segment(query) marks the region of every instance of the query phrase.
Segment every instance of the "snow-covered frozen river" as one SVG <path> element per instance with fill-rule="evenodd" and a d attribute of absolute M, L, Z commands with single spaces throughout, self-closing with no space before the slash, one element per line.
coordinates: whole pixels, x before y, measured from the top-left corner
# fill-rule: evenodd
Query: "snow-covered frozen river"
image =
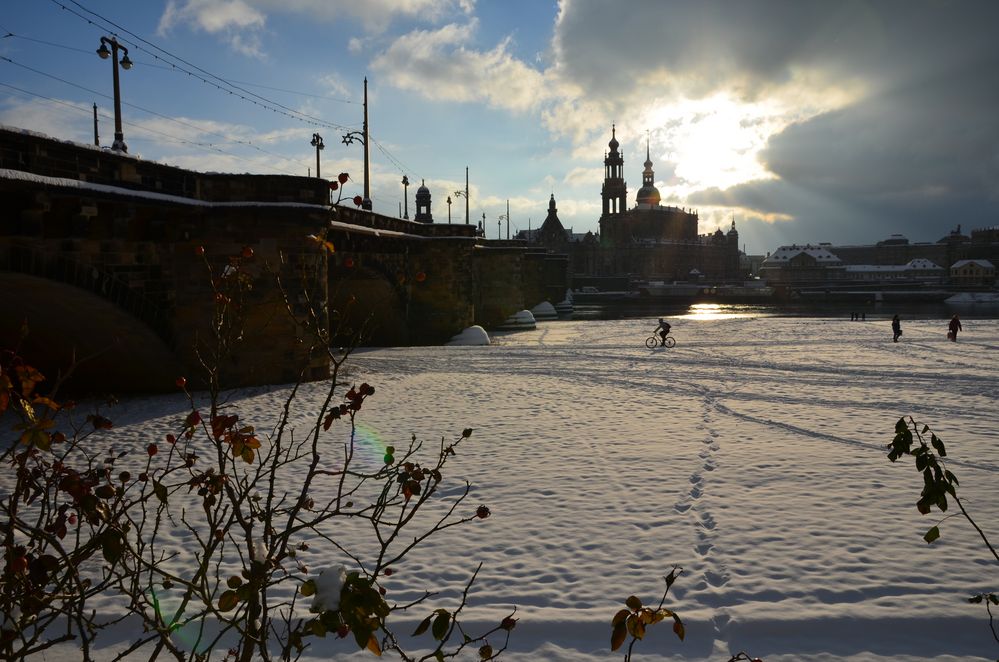
<path fill-rule="evenodd" d="M 940 515 L 921 516 L 914 507 L 923 483 L 908 461 L 891 465 L 884 455 L 899 416 L 912 415 L 944 438 L 965 505 L 995 542 L 999 537 L 999 320 L 968 320 L 957 344 L 945 340 L 946 319 L 903 320 L 903 340 L 894 345 L 888 321 L 704 314 L 671 319 L 677 344 L 671 351 L 644 348 L 654 320 L 540 322 L 536 330 L 494 336 L 492 346 L 361 349 L 352 358 L 352 376 L 377 388 L 361 413 L 363 442 L 377 459 L 387 444 L 403 445 L 412 435 L 431 441 L 474 427 L 473 439 L 449 470 L 472 484 L 471 507 L 486 503 L 494 514 L 472 528 L 451 530 L 418 549 L 387 583 L 390 598 L 403 599 L 441 581 L 458 589 L 480 560 L 483 565 L 471 599 L 470 620 L 496 621 L 516 605 L 520 621 L 512 636 L 510 660 L 620 660 L 609 648 L 611 618 L 631 593 L 658 604 L 664 576 L 675 564 L 684 568 L 667 601 L 687 622 L 687 641 L 680 642 L 665 624 L 635 647 L 635 660 L 725 660 L 740 649 L 767 660 L 994 660 L 998 653 L 983 606 L 966 603 L 972 593 L 997 590 L 998 567 L 972 529 L 959 517 L 943 522 L 942 538 L 929 547 L 921 537 Z M 177 395 L 126 400 L 117 413 L 116 439 L 175 429 L 184 405 Z M 243 411 L 262 418 L 278 410 L 285 388 L 249 391 L 237 402 Z M 324 641 L 312 654 L 364 660 L 342 642 Z M 338 562 L 333 551 L 316 551 L 312 567 Z M 322 390 L 311 384 L 303 390 L 306 400 Z"/>

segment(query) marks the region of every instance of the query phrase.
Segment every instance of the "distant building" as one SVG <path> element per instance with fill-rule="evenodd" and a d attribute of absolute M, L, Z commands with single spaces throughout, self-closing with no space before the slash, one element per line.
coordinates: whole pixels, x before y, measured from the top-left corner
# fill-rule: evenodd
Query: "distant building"
<path fill-rule="evenodd" d="M 422 179 L 421 184 L 417 191 L 415 196 L 416 208 L 416 213 L 414 217 L 414 222 L 427 223 L 433 223 L 432 208 L 432 195 Z"/>
<path fill-rule="evenodd" d="M 554 194 L 552 194 L 549 203 L 548 212 L 545 220 L 535 236 L 535 241 L 542 244 L 550 248 L 556 252 L 564 252 L 572 237 L 571 231 L 567 231 L 561 223 L 557 215 L 557 209 Z"/>
<path fill-rule="evenodd" d="M 616 128 L 612 126 L 612 136 L 604 159 L 605 177 L 601 190 L 602 210 L 599 220 L 600 234 L 567 232 L 557 219 L 554 196 L 550 199 L 548 216 L 540 230 L 519 233 L 518 237 L 533 243 L 538 243 L 555 252 L 568 251 L 571 273 L 575 276 L 626 277 L 637 280 L 686 281 L 691 272 L 697 273 L 699 281 L 718 282 L 740 279 L 744 273 L 740 260 L 738 233 L 733 222 L 727 233 L 721 230 L 705 235 L 698 235 L 698 215 L 694 211 L 661 204 L 662 197 L 655 183 L 655 177 L 648 147 L 644 166 L 642 187 L 636 192 L 635 205 L 628 210 L 623 154 L 616 138 Z"/>
<path fill-rule="evenodd" d="M 770 284 L 796 284 L 827 281 L 833 279 L 842 279 L 843 261 L 824 246 L 803 245 L 805 246 L 792 245 L 780 247 L 763 260 L 758 274 Z"/>
<path fill-rule="evenodd" d="M 913 283 L 940 285 L 945 283 L 947 278 L 947 270 L 929 260 L 918 258 L 903 265 L 843 265 L 843 280 L 857 282 L 875 282 L 890 283 L 902 281 Z"/>
<path fill-rule="evenodd" d="M 952 285 L 976 288 L 995 286 L 996 280 L 995 266 L 989 260 L 979 259 L 965 259 L 954 263 L 950 268 L 950 277 Z"/>
<path fill-rule="evenodd" d="M 647 144 L 647 157 L 644 163 L 642 187 L 637 191 L 635 208 L 625 210 L 625 197 L 626 185 L 623 178 L 623 156 L 618 150 L 619 145 L 612 127 L 612 138 L 608 145 L 610 150 L 605 157 L 605 179 L 602 189 L 602 214 L 599 220 L 601 244 L 609 248 L 666 242 L 692 242 L 698 240 L 698 215 L 675 207 L 661 206 L 661 195 L 654 183 L 654 171 Z"/>
<path fill-rule="evenodd" d="M 962 232 L 961 226 L 957 225 L 953 230 L 935 242 L 912 242 L 901 234 L 893 234 L 887 239 L 868 245 L 836 245 L 829 243 L 819 244 L 834 253 L 846 264 L 897 265 L 906 264 L 915 259 L 926 259 L 947 269 L 956 262 L 963 259 L 988 259 L 994 264 L 999 263 L 999 227 L 985 228 L 972 231 L 970 237 Z"/>
<path fill-rule="evenodd" d="M 927 252 L 946 257 L 946 246 L 952 242 L 956 247 L 971 243 L 966 236 L 963 242 L 957 239 L 960 235 L 959 230 L 946 236 L 947 243 L 910 245 L 902 235 L 893 235 L 891 239 L 869 247 L 847 247 L 835 248 L 830 244 L 781 246 L 763 260 L 759 273 L 769 284 L 799 287 L 882 284 L 888 286 L 902 285 L 968 287 L 977 288 L 990 287 L 995 284 L 995 266 L 987 259 L 960 259 L 946 268 L 925 257 L 913 258 L 902 264 L 866 263 L 851 263 L 841 258 L 840 251 L 848 252 L 853 257 L 863 256 L 883 258 L 886 247 L 903 248 L 924 246 Z"/>

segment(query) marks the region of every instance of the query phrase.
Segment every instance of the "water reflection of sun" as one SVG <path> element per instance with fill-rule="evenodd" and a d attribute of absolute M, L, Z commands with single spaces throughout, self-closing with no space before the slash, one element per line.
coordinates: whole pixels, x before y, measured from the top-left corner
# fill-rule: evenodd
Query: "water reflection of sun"
<path fill-rule="evenodd" d="M 761 311 L 755 307 L 726 304 L 704 303 L 691 305 L 686 313 L 678 317 L 695 321 L 703 321 L 757 317 L 761 315 Z"/>

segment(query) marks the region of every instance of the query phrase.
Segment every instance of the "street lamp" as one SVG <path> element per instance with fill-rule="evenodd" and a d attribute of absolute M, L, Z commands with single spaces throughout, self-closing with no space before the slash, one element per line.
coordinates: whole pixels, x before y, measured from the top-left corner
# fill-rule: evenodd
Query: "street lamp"
<path fill-rule="evenodd" d="M 466 201 L 466 225 L 468 222 L 468 214 L 467 210 L 468 206 L 468 198 L 466 190 L 456 190 L 452 195 L 456 198 L 460 198 L 464 197 Z"/>
<path fill-rule="evenodd" d="M 115 122 L 114 141 L 111 150 L 127 153 L 127 147 L 124 141 L 122 128 L 119 78 L 118 67 L 119 63 L 118 50 L 125 52 L 120 61 L 122 69 L 129 70 L 133 63 L 128 57 L 128 49 L 117 42 L 114 37 L 109 38 L 102 36 L 100 40 L 100 46 L 96 52 L 103 59 L 112 58 L 113 70 L 113 87 Z M 107 49 L 110 44 L 111 50 Z"/>
<path fill-rule="evenodd" d="M 321 178 L 320 169 L 320 151 L 324 149 L 323 137 L 318 133 L 314 133 L 310 144 L 316 148 L 316 162 L 317 178 Z"/>
<path fill-rule="evenodd" d="M 405 210 L 403 218 L 408 220 L 408 187 L 409 183 L 408 176 L 404 175 L 402 179 L 402 183 L 404 187 L 404 210 Z"/>
<path fill-rule="evenodd" d="M 363 126 L 361 132 L 355 131 L 350 131 L 342 136 L 342 141 L 344 145 L 349 145 L 356 141 L 362 143 L 364 150 L 364 189 L 361 208 L 371 211 L 372 207 L 372 202 L 370 198 L 369 169 L 369 148 L 368 113 L 367 79 L 365 76 L 364 83 Z"/>
<path fill-rule="evenodd" d="M 450 196 L 448 196 L 446 202 L 448 206 L 448 224 L 451 224 L 451 208 L 452 200 Z"/>
<path fill-rule="evenodd" d="M 455 191 L 453 195 L 457 197 L 465 197 L 465 225 L 469 224 L 469 195 L 468 172 L 468 167 L 466 167 L 466 184 L 464 190 Z"/>

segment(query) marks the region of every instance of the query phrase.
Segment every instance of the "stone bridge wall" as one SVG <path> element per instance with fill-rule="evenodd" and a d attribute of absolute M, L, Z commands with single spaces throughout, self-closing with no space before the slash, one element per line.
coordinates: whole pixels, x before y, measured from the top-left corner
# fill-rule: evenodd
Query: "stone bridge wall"
<path fill-rule="evenodd" d="M 77 326 L 90 328 L 90 337 L 74 337 L 78 357 L 110 347 L 103 358 L 79 369 L 95 389 L 114 362 L 136 365 L 128 384 L 132 389 L 155 390 L 172 387 L 175 376 L 185 374 L 194 382 L 199 369 L 195 345 L 205 352 L 215 300 L 209 270 L 217 279 L 231 258 L 250 246 L 255 255 L 245 269 L 262 274 L 244 303 L 248 323 L 241 345 L 220 366 L 223 382 L 228 385 L 291 382 L 303 368 L 311 378 L 328 374 L 325 360 L 309 359 L 301 344 L 293 342 L 298 329 L 265 265 L 283 277 L 299 320 L 305 320 L 304 287 L 319 288 L 318 300 L 325 300 L 325 264 L 315 265 L 318 248 L 306 238 L 326 225 L 328 186 L 319 180 L 291 177 L 203 175 L 82 146 L 6 130 L 0 133 L 0 199 L 4 203 L 0 224 L 0 281 L 4 272 L 61 284 L 49 306 L 32 306 L 35 329 L 62 327 L 69 336 Z M 115 327 L 66 318 L 71 308 L 77 317 L 85 313 L 66 304 L 84 294 L 105 300 L 130 315 L 136 327 L 122 328 L 123 319 L 115 319 Z M 161 357 L 154 365 L 139 356 L 121 357 L 122 338 L 138 333 L 137 327 L 149 328 L 165 350 L 144 353 Z M 33 301 L 28 292 L 16 300 L 13 292 L 0 293 L 4 313 L 0 341 L 12 346 L 21 315 L 8 313 Z M 308 262 L 313 273 L 310 282 L 301 280 L 302 265 Z M 205 257 L 194 254 L 197 246 L 205 246 Z M 165 354 L 173 365 L 162 365 Z"/>
<path fill-rule="evenodd" d="M 239 345 L 219 366 L 225 386 L 293 382 L 304 368 L 307 379 L 327 376 L 328 361 L 308 352 L 309 343 L 299 324 L 311 318 L 331 325 L 335 341 L 382 345 L 441 343 L 471 324 L 494 327 L 515 311 L 534 305 L 565 286 L 558 259 L 532 255 L 524 242 L 485 241 L 473 225 L 416 223 L 339 205 L 331 216 L 328 183 L 313 177 L 201 174 L 27 132 L 0 130 L 0 347 L 16 343 L 22 319 L 30 310 L 33 336 L 45 339 L 36 350 L 67 362 L 69 349 L 56 353 L 50 343 L 76 347 L 78 356 L 111 348 L 82 372 L 91 388 L 168 390 L 179 373 L 193 381 L 201 365 L 194 348 L 210 355 L 211 320 L 217 301 L 212 285 L 231 262 L 257 277 L 242 303 L 247 320 Z M 309 237 L 325 230 L 336 251 L 325 255 Z M 240 258 L 244 248 L 252 249 L 253 259 Z"/>
<path fill-rule="evenodd" d="M 147 325 L 174 357 L 175 366 L 147 365 L 148 379 L 139 379 L 134 388 L 155 390 L 156 381 L 183 373 L 194 379 L 199 366 L 194 347 L 205 351 L 216 300 L 211 277 L 219 280 L 233 256 L 240 256 L 246 246 L 253 250 L 253 259 L 243 261 L 242 270 L 255 274 L 255 281 L 243 304 L 247 323 L 240 347 L 220 365 L 223 382 L 229 385 L 294 381 L 307 362 L 309 377 L 325 376 L 325 361 L 310 361 L 298 344 L 287 342 L 299 333 L 273 276 L 279 273 L 292 300 L 292 311 L 300 322 L 308 316 L 302 303 L 306 288 L 316 291 L 317 300 L 325 300 L 325 269 L 315 245 L 305 237 L 324 225 L 328 213 L 321 207 L 306 213 L 270 207 L 227 207 L 212 209 L 115 198 L 44 186 L 33 190 L 37 204 L 0 223 L 0 270 L 30 275 L 61 283 L 67 288 L 58 299 L 51 302 L 51 315 L 43 324 L 60 324 L 71 330 L 75 322 L 60 313 L 61 302 L 81 289 L 104 299 L 130 314 L 138 324 Z M 95 214 L 67 223 L 61 211 L 74 207 L 94 209 Z M 126 328 L 109 328 L 98 332 L 109 340 L 132 332 Z M 97 337 L 83 340 L 96 350 L 102 341 Z M 0 180 L 0 195 L 6 195 L 8 182 Z M 8 344 L 11 328 L 0 330 Z M 205 247 L 204 257 L 196 254 L 197 246 Z M 143 363 L 138 357 L 127 357 L 129 361 Z M 22 184 L 19 195 L 27 193 Z"/>

